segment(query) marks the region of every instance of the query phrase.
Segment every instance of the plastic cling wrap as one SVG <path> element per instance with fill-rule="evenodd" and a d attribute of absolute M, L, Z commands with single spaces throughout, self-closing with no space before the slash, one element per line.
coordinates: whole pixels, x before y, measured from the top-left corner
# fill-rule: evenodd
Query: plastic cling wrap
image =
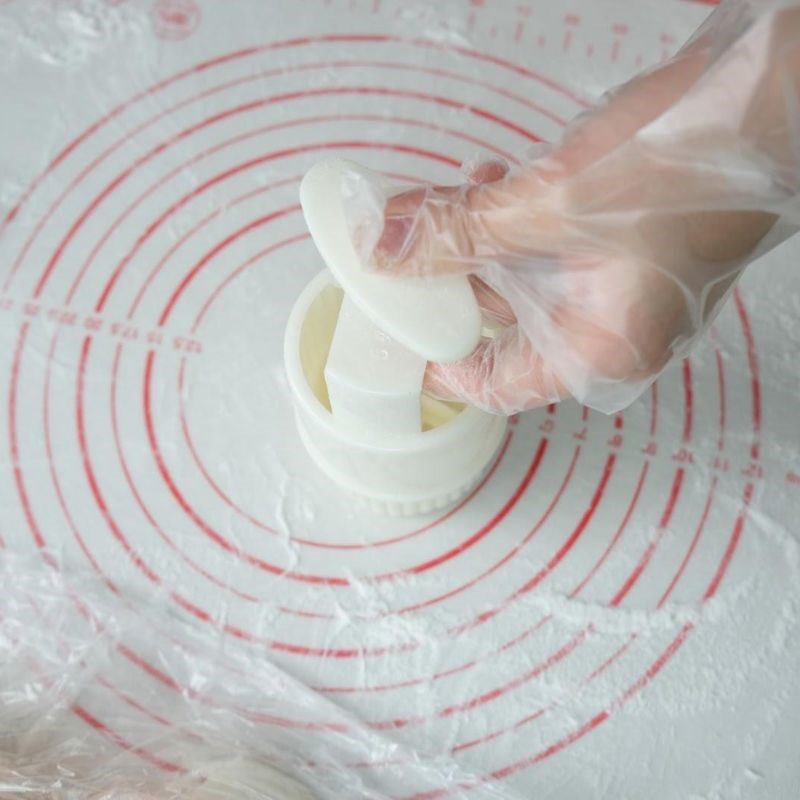
<path fill-rule="evenodd" d="M 466 775 L 448 760 L 420 760 L 417 754 L 382 735 L 281 670 L 267 658 L 246 653 L 235 639 L 204 635 L 167 612 L 163 597 L 120 597 L 88 575 L 66 573 L 49 553 L 43 562 L 6 555 L 2 559 L 3 618 L 0 622 L 0 790 L 3 796 L 70 798 L 168 797 L 236 797 L 272 800 L 309 800 L 316 797 L 384 798 L 401 789 L 412 794 L 431 790 L 445 774 L 454 785 L 480 787 L 487 797 L 510 797 L 507 793 Z M 359 773 L 359 765 L 384 762 L 384 774 L 375 778 Z"/>

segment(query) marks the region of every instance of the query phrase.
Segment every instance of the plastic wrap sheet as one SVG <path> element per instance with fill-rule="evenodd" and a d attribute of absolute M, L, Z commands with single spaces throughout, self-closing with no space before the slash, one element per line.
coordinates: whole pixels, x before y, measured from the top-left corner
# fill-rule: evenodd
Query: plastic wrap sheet
<path fill-rule="evenodd" d="M 478 783 L 446 758 L 420 761 L 414 752 L 369 727 L 331 701 L 289 676 L 265 657 L 255 659 L 234 640 L 224 640 L 187 624 L 171 613 L 164 597 L 120 597 L 90 575 L 65 572 L 52 556 L 31 560 L 4 554 L 2 580 L 4 614 L 0 624 L 0 643 L 4 656 L 0 673 L 3 730 L 0 734 L 0 792 L 61 798 L 138 796 L 175 797 L 248 797 L 275 800 L 307 800 L 320 796 L 385 797 L 388 790 L 437 786 L 444 776 L 467 787 Z M 380 759 L 385 772 L 377 781 L 359 770 Z M 489 796 L 504 797 L 506 792 L 495 786 Z"/>
<path fill-rule="evenodd" d="M 622 415 L 604 417 L 568 403 L 516 419 L 489 474 L 464 502 L 434 519 L 386 520 L 362 512 L 318 475 L 296 439 L 282 367 L 281 335 L 293 299 L 321 266 L 298 213 L 297 180 L 314 161 L 334 152 L 404 180 L 454 181 L 461 161 L 478 150 L 515 158 L 559 129 L 605 88 L 667 55 L 700 22 L 708 8 L 685 3 L 394 3 L 387 0 L 334 0 L 303 3 L 100 0 L 0 2 L 0 205 L 0 576 L 0 795 L 84 797 L 197 794 L 268 797 L 535 797 L 770 798 L 794 796 L 800 779 L 797 503 L 800 497 L 797 243 L 789 242 L 752 270 L 700 349 Z"/>

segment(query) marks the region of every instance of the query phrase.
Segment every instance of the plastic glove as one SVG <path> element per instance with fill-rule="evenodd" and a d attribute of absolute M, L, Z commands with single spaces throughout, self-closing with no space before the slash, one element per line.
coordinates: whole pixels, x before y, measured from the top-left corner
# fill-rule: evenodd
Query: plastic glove
<path fill-rule="evenodd" d="M 431 393 L 509 415 L 571 396 L 600 411 L 614 412 L 630 404 L 673 359 L 684 357 L 712 319 L 746 265 L 800 227 L 800 5 L 767 1 L 723 3 L 672 61 L 628 83 L 568 127 L 563 142 L 515 173 L 494 161 L 471 168 L 471 182 L 455 187 L 422 187 L 391 198 L 381 210 L 351 209 L 351 215 L 365 214 L 351 230 L 366 231 L 371 268 L 405 274 L 469 273 L 484 313 L 506 326 L 465 360 L 449 365 L 429 364 L 425 385 Z"/>

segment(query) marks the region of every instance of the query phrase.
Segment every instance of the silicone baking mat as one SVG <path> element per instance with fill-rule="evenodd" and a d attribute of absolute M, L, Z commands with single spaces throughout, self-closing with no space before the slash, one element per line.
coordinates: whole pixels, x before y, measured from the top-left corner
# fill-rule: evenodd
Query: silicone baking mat
<path fill-rule="evenodd" d="M 0 209 L 0 543 L 11 552 L 52 551 L 131 598 L 159 592 L 191 623 L 232 638 L 419 756 L 448 754 L 465 771 L 522 797 L 785 798 L 799 796 L 800 574 L 796 524 L 800 487 L 798 243 L 788 243 L 751 270 L 698 352 L 669 372 L 626 413 L 607 418 L 568 403 L 515 418 L 490 472 L 467 498 L 435 519 L 391 520 L 362 513 L 318 475 L 296 438 L 282 365 L 282 333 L 292 302 L 321 265 L 305 229 L 296 198 L 299 178 L 317 159 L 339 154 L 405 180 L 458 181 L 460 162 L 478 150 L 517 161 L 540 140 L 550 140 L 607 87 L 668 56 L 703 18 L 709 7 L 687 3 L 320 0 L 298 3 L 199 0 L 22 2 L 0 2 L 1 142 Z M 110 690 L 83 718 L 103 738 L 116 695 Z M 158 669 L 129 654 L 140 681 L 158 681 Z M 425 797 L 448 796 L 456 787 L 444 777 Z M 367 760 L 351 769 L 378 773 L 387 765 Z"/>

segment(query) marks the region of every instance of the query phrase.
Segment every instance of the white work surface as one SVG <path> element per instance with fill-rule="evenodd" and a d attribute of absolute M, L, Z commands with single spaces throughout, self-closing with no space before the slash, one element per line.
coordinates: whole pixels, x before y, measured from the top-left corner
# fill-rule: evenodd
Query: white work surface
<path fill-rule="evenodd" d="M 322 266 L 304 227 L 297 196 L 299 178 L 315 161 L 335 154 L 401 178 L 455 183 L 460 161 L 479 150 L 521 158 L 538 139 L 552 140 L 588 99 L 675 49 L 709 10 L 689 3 L 332 0 L 289 3 L 261 0 L 45 1 L 0 1 L 0 494 L 0 543 L 16 554 L 49 549 L 78 569 L 98 574 L 126 597 L 161 596 L 194 625 L 233 638 L 255 658 L 268 660 L 424 762 L 450 753 L 459 770 L 519 798 L 792 798 L 800 796 L 800 557 L 797 522 L 800 505 L 800 242 L 790 242 L 752 269 L 700 349 L 622 415 L 607 418 L 569 403 L 515 419 L 490 475 L 461 504 L 434 519 L 391 520 L 360 513 L 315 470 L 296 437 L 282 364 L 282 332 L 293 300 Z M 101 739 L 118 694 L 110 691 L 90 712 Z M 419 796 L 443 797 L 459 790 L 444 773 Z M 368 758 L 347 767 L 366 776 L 387 767 Z M 133 659 L 143 682 L 154 673 Z"/>

